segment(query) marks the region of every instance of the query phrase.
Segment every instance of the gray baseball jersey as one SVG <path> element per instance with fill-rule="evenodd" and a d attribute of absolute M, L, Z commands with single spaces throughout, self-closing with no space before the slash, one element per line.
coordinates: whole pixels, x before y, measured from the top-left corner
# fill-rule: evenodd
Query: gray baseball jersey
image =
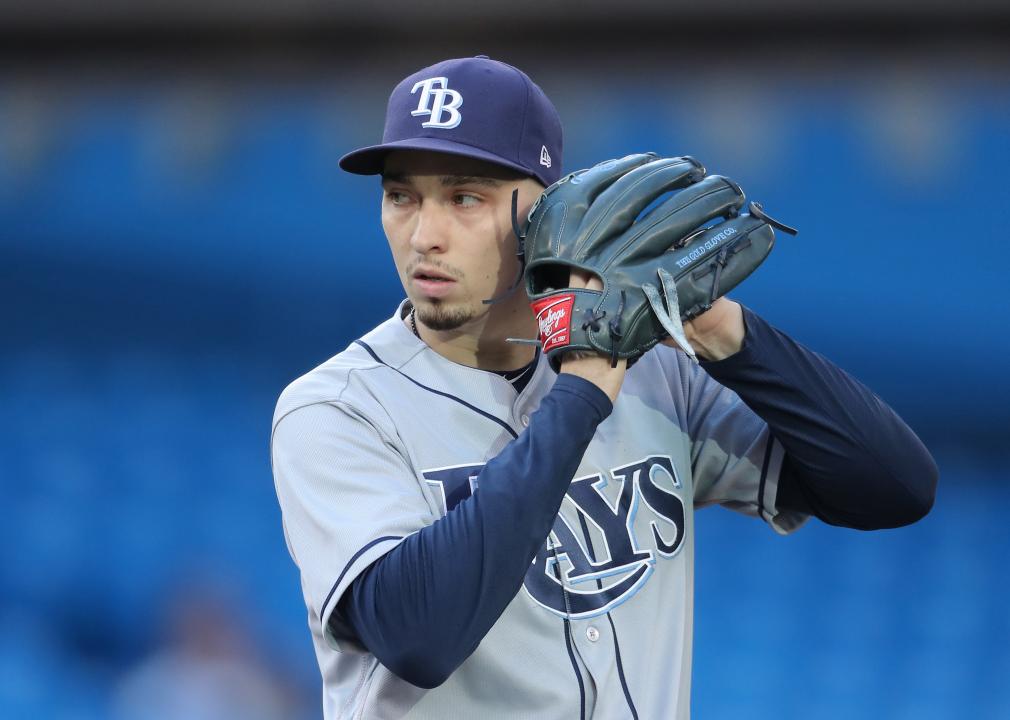
<path fill-rule="evenodd" d="M 520 434 L 557 377 L 542 359 L 521 394 L 497 374 L 455 364 L 434 352 L 402 325 L 403 304 L 395 315 L 349 348 L 291 384 L 280 396 L 273 423 L 271 458 L 288 547 L 299 568 L 314 644 L 323 679 L 325 718 L 339 718 L 578 718 L 583 700 L 587 718 L 630 718 L 629 697 L 641 718 L 689 717 L 693 599 L 693 509 L 716 503 L 762 518 L 783 535 L 797 528 L 807 516 L 775 508 L 782 449 L 759 417 L 682 354 L 661 345 L 648 353 L 629 370 L 612 414 L 600 424 L 563 502 L 552 531 L 531 565 L 521 589 L 471 656 L 439 687 L 425 691 L 387 671 L 348 631 L 329 621 L 337 600 L 358 574 L 412 533 L 432 523 L 474 491 L 479 469 L 513 439 L 501 422 Z M 573 680 L 573 662 L 584 680 L 583 699 Z M 562 628 L 565 617 L 571 622 L 571 654 Z"/>

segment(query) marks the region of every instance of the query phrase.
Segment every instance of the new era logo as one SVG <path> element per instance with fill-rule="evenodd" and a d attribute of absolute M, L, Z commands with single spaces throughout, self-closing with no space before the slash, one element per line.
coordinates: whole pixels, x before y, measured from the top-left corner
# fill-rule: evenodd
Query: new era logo
<path fill-rule="evenodd" d="M 552 164 L 552 160 L 550 155 L 546 146 L 542 146 L 540 157 L 540 164 L 545 167 L 550 168 Z"/>

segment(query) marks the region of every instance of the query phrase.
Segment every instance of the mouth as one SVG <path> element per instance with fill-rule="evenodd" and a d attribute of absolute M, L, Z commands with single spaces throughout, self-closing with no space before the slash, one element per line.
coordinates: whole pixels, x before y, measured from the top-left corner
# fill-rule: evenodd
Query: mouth
<path fill-rule="evenodd" d="M 436 282 L 454 282 L 453 278 L 446 274 L 437 270 L 428 268 L 418 268 L 412 273 L 412 278 L 416 280 Z"/>
<path fill-rule="evenodd" d="M 423 296 L 434 298 L 442 297 L 448 293 L 456 283 L 455 279 L 450 277 L 446 274 L 432 268 L 418 268 L 411 274 L 411 281 L 416 290 Z"/>

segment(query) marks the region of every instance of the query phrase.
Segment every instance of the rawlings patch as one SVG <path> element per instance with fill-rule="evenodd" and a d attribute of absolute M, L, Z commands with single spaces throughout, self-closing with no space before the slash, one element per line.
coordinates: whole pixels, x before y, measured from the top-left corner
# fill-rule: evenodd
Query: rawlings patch
<path fill-rule="evenodd" d="M 575 298 L 574 294 L 564 294 L 548 297 L 531 303 L 531 307 L 536 315 L 539 327 L 539 337 L 542 347 L 542 351 L 546 353 L 555 348 L 567 346 L 571 341 L 571 332 L 572 312 Z"/>

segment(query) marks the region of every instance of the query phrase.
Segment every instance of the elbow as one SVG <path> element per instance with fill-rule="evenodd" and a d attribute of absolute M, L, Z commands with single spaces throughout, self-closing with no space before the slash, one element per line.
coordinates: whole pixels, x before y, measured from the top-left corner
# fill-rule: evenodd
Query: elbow
<path fill-rule="evenodd" d="M 428 690 L 436 688 L 443 684 L 457 667 L 458 663 L 452 662 L 446 658 L 440 658 L 430 652 L 421 652 L 415 649 L 405 649 L 397 652 L 385 658 L 379 658 L 383 665 L 399 678 L 419 688 Z"/>
<path fill-rule="evenodd" d="M 925 453 L 920 462 L 907 468 L 899 475 L 895 474 L 879 478 L 880 487 L 891 487 L 890 496 L 884 505 L 888 508 L 877 519 L 877 523 L 864 529 L 887 529 L 908 526 L 925 518 L 934 506 L 939 473 L 937 466 L 929 454 Z"/>
<path fill-rule="evenodd" d="M 901 525 L 908 525 L 923 519 L 932 509 L 935 503 L 936 492 L 939 476 L 939 470 L 934 460 L 928 453 L 924 453 L 920 467 L 912 474 L 907 477 L 905 485 L 912 499 L 908 504 L 908 510 L 906 521 Z"/>
<path fill-rule="evenodd" d="M 903 527 L 911 525 L 923 519 L 932 509 L 934 501 L 934 495 L 927 496 L 917 496 L 906 499 L 899 507 L 893 508 L 886 518 L 883 518 L 878 527 L 869 527 L 866 529 L 890 529 Z"/>
<path fill-rule="evenodd" d="M 886 466 L 867 464 L 848 477 L 859 481 L 850 480 L 851 485 L 857 486 L 862 490 L 855 494 L 849 494 L 847 498 L 811 498 L 810 506 L 814 514 L 828 524 L 865 531 L 892 529 L 911 525 L 923 519 L 931 510 L 934 504 L 938 475 L 937 467 L 927 453 L 924 462 L 912 466 L 907 464 L 899 474 Z"/>
<path fill-rule="evenodd" d="M 894 452 L 890 482 L 903 488 L 906 499 L 904 510 L 893 527 L 910 525 L 924 518 L 934 506 L 939 475 L 939 470 L 934 458 L 918 438 L 913 436 L 915 442 L 909 442 L 904 452 Z"/>

